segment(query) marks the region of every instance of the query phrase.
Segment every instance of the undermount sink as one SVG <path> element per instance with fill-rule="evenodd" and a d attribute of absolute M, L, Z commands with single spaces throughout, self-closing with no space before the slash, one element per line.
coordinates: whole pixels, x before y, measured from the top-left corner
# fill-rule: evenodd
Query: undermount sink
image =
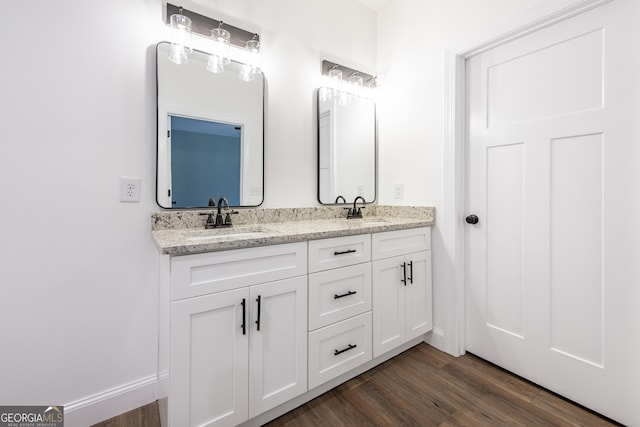
<path fill-rule="evenodd" d="M 262 227 L 253 227 L 235 228 L 226 228 L 206 229 L 191 231 L 190 236 L 186 238 L 189 241 L 203 241 L 219 239 L 224 239 L 241 237 L 246 238 L 254 238 L 263 236 L 271 230 L 269 230 Z"/>
<path fill-rule="evenodd" d="M 387 223 L 389 223 L 390 222 L 383 218 L 365 218 L 363 221 L 362 225 L 379 225 Z"/>

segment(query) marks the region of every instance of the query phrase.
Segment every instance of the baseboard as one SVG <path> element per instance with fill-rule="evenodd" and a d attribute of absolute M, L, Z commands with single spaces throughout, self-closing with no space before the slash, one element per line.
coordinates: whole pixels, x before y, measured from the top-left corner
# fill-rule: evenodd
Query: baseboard
<path fill-rule="evenodd" d="M 424 343 L 425 342 L 441 351 L 446 352 L 445 348 L 444 335 L 444 330 L 437 328 L 433 328 L 430 332 L 425 335 Z"/>
<path fill-rule="evenodd" d="M 84 427 L 89 426 L 140 407 L 157 400 L 157 374 L 151 375 L 117 387 L 71 402 L 64 404 L 65 427 Z"/>

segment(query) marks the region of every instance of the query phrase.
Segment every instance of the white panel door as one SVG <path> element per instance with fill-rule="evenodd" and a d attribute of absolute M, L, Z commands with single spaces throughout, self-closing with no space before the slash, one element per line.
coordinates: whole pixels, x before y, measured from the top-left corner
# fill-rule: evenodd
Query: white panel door
<path fill-rule="evenodd" d="M 402 280 L 404 276 L 401 265 L 404 261 L 404 256 L 373 261 L 372 265 L 373 323 L 373 355 L 376 357 L 404 343 L 406 339 L 405 291 Z"/>
<path fill-rule="evenodd" d="M 407 271 L 407 284 L 404 288 L 405 294 L 405 324 L 406 332 L 405 341 L 421 336 L 430 331 L 433 326 L 432 311 L 432 280 L 431 251 L 423 251 L 417 253 L 406 255 L 405 260 Z"/>
<path fill-rule="evenodd" d="M 307 391 L 307 276 L 303 276 L 250 287 L 251 320 L 250 324 L 249 363 L 249 418 L 254 417 Z"/>
<path fill-rule="evenodd" d="M 467 212 L 480 218 L 477 223 L 467 225 L 467 350 L 625 424 L 640 425 L 640 354 L 638 342 L 640 335 L 640 312 L 638 255 L 640 194 L 637 167 L 640 139 L 640 107 L 638 101 L 639 54 L 626 51 L 640 39 L 640 3 L 618 0 L 470 58 L 467 62 L 468 141 L 467 150 Z"/>

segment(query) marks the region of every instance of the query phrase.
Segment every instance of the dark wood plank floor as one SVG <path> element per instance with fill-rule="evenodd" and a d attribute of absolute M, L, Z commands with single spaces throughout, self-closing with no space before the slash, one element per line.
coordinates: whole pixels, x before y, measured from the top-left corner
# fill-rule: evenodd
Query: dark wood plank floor
<path fill-rule="evenodd" d="M 91 427 L 158 427 L 161 425 L 160 421 L 158 405 L 156 401 L 152 403 L 133 410 L 121 415 L 97 424 Z"/>
<path fill-rule="evenodd" d="M 425 344 L 421 344 L 269 423 L 268 427 L 321 426 L 339 427 L 364 426 L 587 426 L 611 426 L 616 424 L 550 393 L 543 389 L 469 354 L 456 359 Z M 157 404 L 152 404 L 96 425 L 99 427 L 159 426 Z"/>
<path fill-rule="evenodd" d="M 610 426 L 615 424 L 548 392 L 543 389 L 469 354 L 456 358 L 425 344 L 420 344 L 391 360 L 340 386 L 268 424 L 269 427 L 290 426 L 532 426 Z"/>

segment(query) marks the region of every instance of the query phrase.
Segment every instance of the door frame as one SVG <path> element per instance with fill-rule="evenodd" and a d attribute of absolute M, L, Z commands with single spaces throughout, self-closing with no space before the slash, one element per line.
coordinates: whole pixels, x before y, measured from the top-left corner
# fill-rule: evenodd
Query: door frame
<path fill-rule="evenodd" d="M 466 214 L 466 145 L 467 141 L 466 128 L 466 77 L 465 64 L 467 59 L 485 51 L 517 39 L 615 0 L 552 0 L 541 4 L 510 20 L 500 29 L 474 38 L 473 40 L 481 40 L 455 46 L 445 51 L 445 119 L 443 203 L 443 220 L 441 226 L 443 237 L 444 259 L 451 260 L 443 266 L 444 292 L 445 317 L 444 322 L 444 350 L 455 356 L 463 355 L 466 351 L 466 331 L 465 324 L 466 302 L 466 229 L 464 221 Z"/>

